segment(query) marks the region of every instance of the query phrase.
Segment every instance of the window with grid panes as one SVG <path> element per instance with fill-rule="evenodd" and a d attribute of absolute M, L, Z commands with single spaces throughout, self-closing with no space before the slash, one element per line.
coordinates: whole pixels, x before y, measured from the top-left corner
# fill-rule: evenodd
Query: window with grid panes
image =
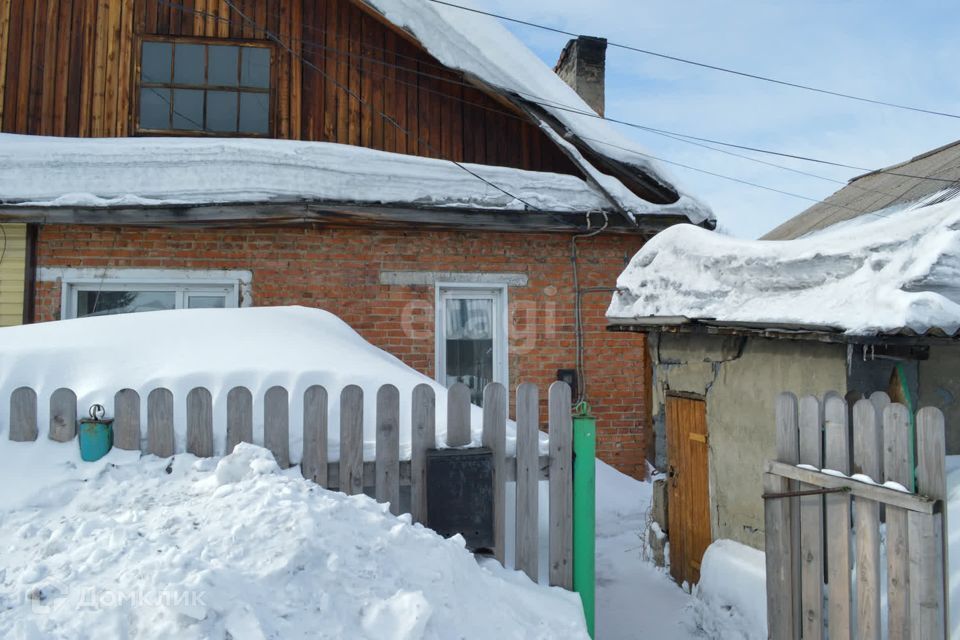
<path fill-rule="evenodd" d="M 140 77 L 138 130 L 142 132 L 164 132 L 250 135 L 270 135 L 271 48 L 265 45 L 167 40 L 146 40 L 142 43 Z"/>

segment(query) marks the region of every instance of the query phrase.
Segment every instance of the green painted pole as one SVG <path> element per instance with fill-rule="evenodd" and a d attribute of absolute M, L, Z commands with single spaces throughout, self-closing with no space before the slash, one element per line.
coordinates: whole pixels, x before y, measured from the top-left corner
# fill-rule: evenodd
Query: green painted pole
<path fill-rule="evenodd" d="M 589 635 L 594 638 L 595 620 L 595 571 L 596 475 L 595 464 L 596 442 L 596 419 L 590 415 L 589 405 L 582 403 L 575 408 L 573 420 L 574 441 L 573 488 L 573 582 L 574 590 L 580 594 Z"/>

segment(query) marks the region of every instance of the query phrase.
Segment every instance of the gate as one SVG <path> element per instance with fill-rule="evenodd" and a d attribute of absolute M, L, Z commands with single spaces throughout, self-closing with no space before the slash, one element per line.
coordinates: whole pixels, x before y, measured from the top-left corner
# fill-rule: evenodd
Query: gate
<path fill-rule="evenodd" d="M 822 403 L 811 395 L 798 400 L 787 392 L 777 400 L 777 460 L 766 462 L 764 480 L 768 621 L 768 637 L 775 639 L 821 639 L 828 633 L 831 640 L 858 638 L 879 640 L 883 636 L 881 594 L 886 591 L 886 636 L 891 640 L 909 638 L 945 638 L 949 628 L 947 600 L 947 560 L 944 416 L 937 408 L 922 408 L 914 417 L 904 405 L 890 403 L 889 396 L 882 392 L 849 406 L 839 394 L 829 392 Z M 881 545 L 881 513 L 886 513 L 886 545 Z M 886 585 L 881 583 L 881 562 L 886 564 Z"/>

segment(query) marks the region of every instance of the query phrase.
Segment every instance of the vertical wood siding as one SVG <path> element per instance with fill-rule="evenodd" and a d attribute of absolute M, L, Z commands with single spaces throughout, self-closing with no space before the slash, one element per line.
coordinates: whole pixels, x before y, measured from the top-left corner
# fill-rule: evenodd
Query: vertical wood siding
<path fill-rule="evenodd" d="M 21 224 L 0 224 L 0 326 L 9 326 L 21 324 L 23 315 L 24 279 L 26 252 L 26 226 Z"/>
<path fill-rule="evenodd" d="M 407 36 L 349 0 L 232 0 L 239 13 L 223 0 L 0 0 L 0 132 L 89 137 L 119 137 L 136 135 L 138 52 L 142 36 L 196 37 L 247 40 L 280 40 L 274 44 L 273 87 L 274 137 L 343 143 L 387 151 L 470 162 L 577 174 L 575 167 L 545 135 L 511 106 L 467 85 L 462 73 L 450 71 Z"/>

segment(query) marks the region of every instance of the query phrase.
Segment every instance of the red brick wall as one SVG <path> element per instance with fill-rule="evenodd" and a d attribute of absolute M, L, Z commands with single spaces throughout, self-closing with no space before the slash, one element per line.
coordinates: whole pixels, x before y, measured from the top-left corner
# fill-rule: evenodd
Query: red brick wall
<path fill-rule="evenodd" d="M 39 231 L 37 267 L 78 267 L 220 269 L 245 269 L 253 272 L 252 295 L 255 306 L 297 304 L 327 309 L 344 319 L 369 341 L 399 357 L 411 366 L 432 377 L 434 368 L 434 286 L 381 286 L 380 271 L 520 272 L 528 276 L 528 286 L 510 288 L 510 386 L 529 381 L 539 383 L 543 397 L 558 369 L 575 367 L 574 302 L 569 235 L 437 231 L 417 232 L 344 228 L 264 228 L 224 231 L 112 229 L 75 226 L 45 226 Z M 598 457 L 639 478 L 644 475 L 650 413 L 645 404 L 645 346 L 641 335 L 606 332 L 604 314 L 610 296 L 607 292 L 584 294 L 585 362 L 588 396 L 598 420 Z M 578 241 L 581 287 L 612 287 L 625 263 L 642 245 L 641 237 L 606 235 Z M 59 319 L 60 283 L 37 282 L 36 320 Z"/>

